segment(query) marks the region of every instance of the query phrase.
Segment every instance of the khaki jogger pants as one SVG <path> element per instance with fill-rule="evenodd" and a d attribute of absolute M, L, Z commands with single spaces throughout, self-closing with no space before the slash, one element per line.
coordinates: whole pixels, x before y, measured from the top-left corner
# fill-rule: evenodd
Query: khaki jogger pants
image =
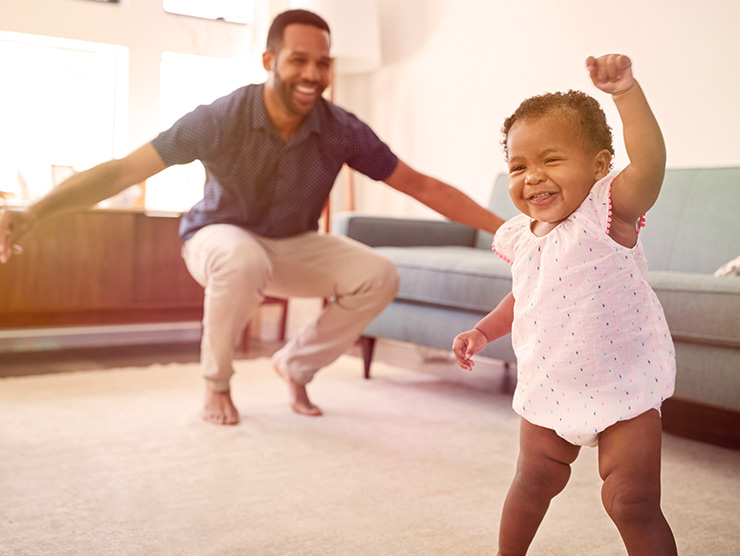
<path fill-rule="evenodd" d="M 266 295 L 281 297 L 317 297 L 329 300 L 317 320 L 299 332 L 281 349 L 273 355 L 273 362 L 296 381 L 303 384 L 310 382 L 317 371 L 335 360 L 358 338 L 367 325 L 396 296 L 399 280 L 397 270 L 392 262 L 369 247 L 345 237 L 308 232 L 294 237 L 275 239 L 261 237 L 234 225 L 216 224 L 201 229 L 183 245 L 183 257 L 191 274 L 205 290 L 201 362 L 202 372 L 210 387 L 217 391 L 227 391 L 233 372 L 233 360 L 243 329 Z"/>

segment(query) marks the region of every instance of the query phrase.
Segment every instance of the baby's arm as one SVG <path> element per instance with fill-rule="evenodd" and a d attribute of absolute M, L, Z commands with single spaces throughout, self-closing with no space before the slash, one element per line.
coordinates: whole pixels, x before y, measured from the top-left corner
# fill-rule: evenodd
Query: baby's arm
<path fill-rule="evenodd" d="M 514 297 L 510 292 L 499 304 L 496 308 L 477 323 L 473 329 L 460 334 L 453 340 L 453 354 L 459 366 L 467 370 L 472 370 L 473 365 L 472 356 L 478 353 L 490 342 L 510 332 L 513 319 Z"/>
<path fill-rule="evenodd" d="M 660 128 L 637 81 L 633 77 L 630 58 L 622 55 L 610 54 L 598 58 L 588 57 L 587 66 L 594 85 L 603 91 L 611 94 L 623 122 L 624 140 L 630 163 L 617 177 L 612 186 L 612 220 L 610 234 L 616 242 L 632 247 L 636 240 L 636 222 L 656 201 L 664 178 L 666 155 L 665 145 Z"/>

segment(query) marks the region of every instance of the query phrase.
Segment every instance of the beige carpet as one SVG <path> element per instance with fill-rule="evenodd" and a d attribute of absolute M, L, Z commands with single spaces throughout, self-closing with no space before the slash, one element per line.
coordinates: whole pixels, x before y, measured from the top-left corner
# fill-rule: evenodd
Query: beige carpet
<path fill-rule="evenodd" d="M 509 397 L 499 393 L 496 373 L 473 375 L 431 363 L 425 373 L 376 362 L 373 381 L 362 381 L 360 360 L 347 355 L 319 375 L 310 392 L 327 415 L 316 420 L 295 415 L 287 409 L 285 386 L 274 375 L 266 358 L 239 362 L 232 389 L 243 420 L 238 427 L 218 427 L 202 423 L 198 417 L 201 383 L 196 365 L 184 364 L 0 379 L 0 555 L 148 555 L 322 555 L 494 555 L 499 515 L 516 459 L 518 418 L 511 411 Z M 713 556 L 740 554 L 740 453 L 668 436 L 664 440 L 664 511 L 673 526 L 681 554 Z M 529 554 L 614 556 L 625 554 L 618 535 L 600 505 L 595 449 L 583 450 L 568 488 L 554 502 Z"/>

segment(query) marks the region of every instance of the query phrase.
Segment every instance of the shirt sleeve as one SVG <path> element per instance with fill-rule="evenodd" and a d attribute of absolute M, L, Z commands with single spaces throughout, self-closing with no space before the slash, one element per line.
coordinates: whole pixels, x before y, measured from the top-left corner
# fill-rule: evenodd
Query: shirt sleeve
<path fill-rule="evenodd" d="M 350 167 L 377 181 L 382 181 L 388 178 L 395 170 L 399 160 L 386 143 L 381 140 L 369 126 L 352 114 L 348 113 L 348 122 L 352 144 L 351 155 L 346 162 Z"/>
<path fill-rule="evenodd" d="M 529 225 L 529 219 L 524 215 L 518 215 L 507 221 L 499 228 L 494 236 L 492 246 L 493 251 L 504 261 L 512 264 L 516 257 L 516 245 Z"/>
<path fill-rule="evenodd" d="M 235 114 L 239 109 L 238 90 L 231 94 L 220 98 L 208 105 L 200 105 L 176 121 L 169 129 L 162 132 L 151 142 L 166 165 L 185 164 L 198 160 L 207 160 L 217 155 L 220 149 L 220 137 L 227 137 L 238 120 Z"/>

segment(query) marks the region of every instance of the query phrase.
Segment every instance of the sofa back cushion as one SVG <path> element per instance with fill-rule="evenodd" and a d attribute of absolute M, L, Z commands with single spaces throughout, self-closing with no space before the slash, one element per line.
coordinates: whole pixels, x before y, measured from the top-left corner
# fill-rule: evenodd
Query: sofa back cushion
<path fill-rule="evenodd" d="M 642 239 L 649 266 L 653 270 L 665 270 L 698 273 L 712 273 L 724 264 L 740 255 L 740 167 L 719 168 L 668 169 L 659 198 L 653 208 L 648 211 Z"/>
<path fill-rule="evenodd" d="M 642 232 L 642 240 L 650 269 L 700 273 L 712 273 L 724 264 L 740 255 L 740 167 L 722 168 L 667 169 L 659 198 L 647 214 L 645 227 Z M 490 210 L 506 219 L 518 214 L 508 193 L 508 175 L 500 174 L 496 179 L 489 206 Z M 476 247 L 490 249 L 492 236 L 484 232 L 479 232 L 476 241 Z"/>

